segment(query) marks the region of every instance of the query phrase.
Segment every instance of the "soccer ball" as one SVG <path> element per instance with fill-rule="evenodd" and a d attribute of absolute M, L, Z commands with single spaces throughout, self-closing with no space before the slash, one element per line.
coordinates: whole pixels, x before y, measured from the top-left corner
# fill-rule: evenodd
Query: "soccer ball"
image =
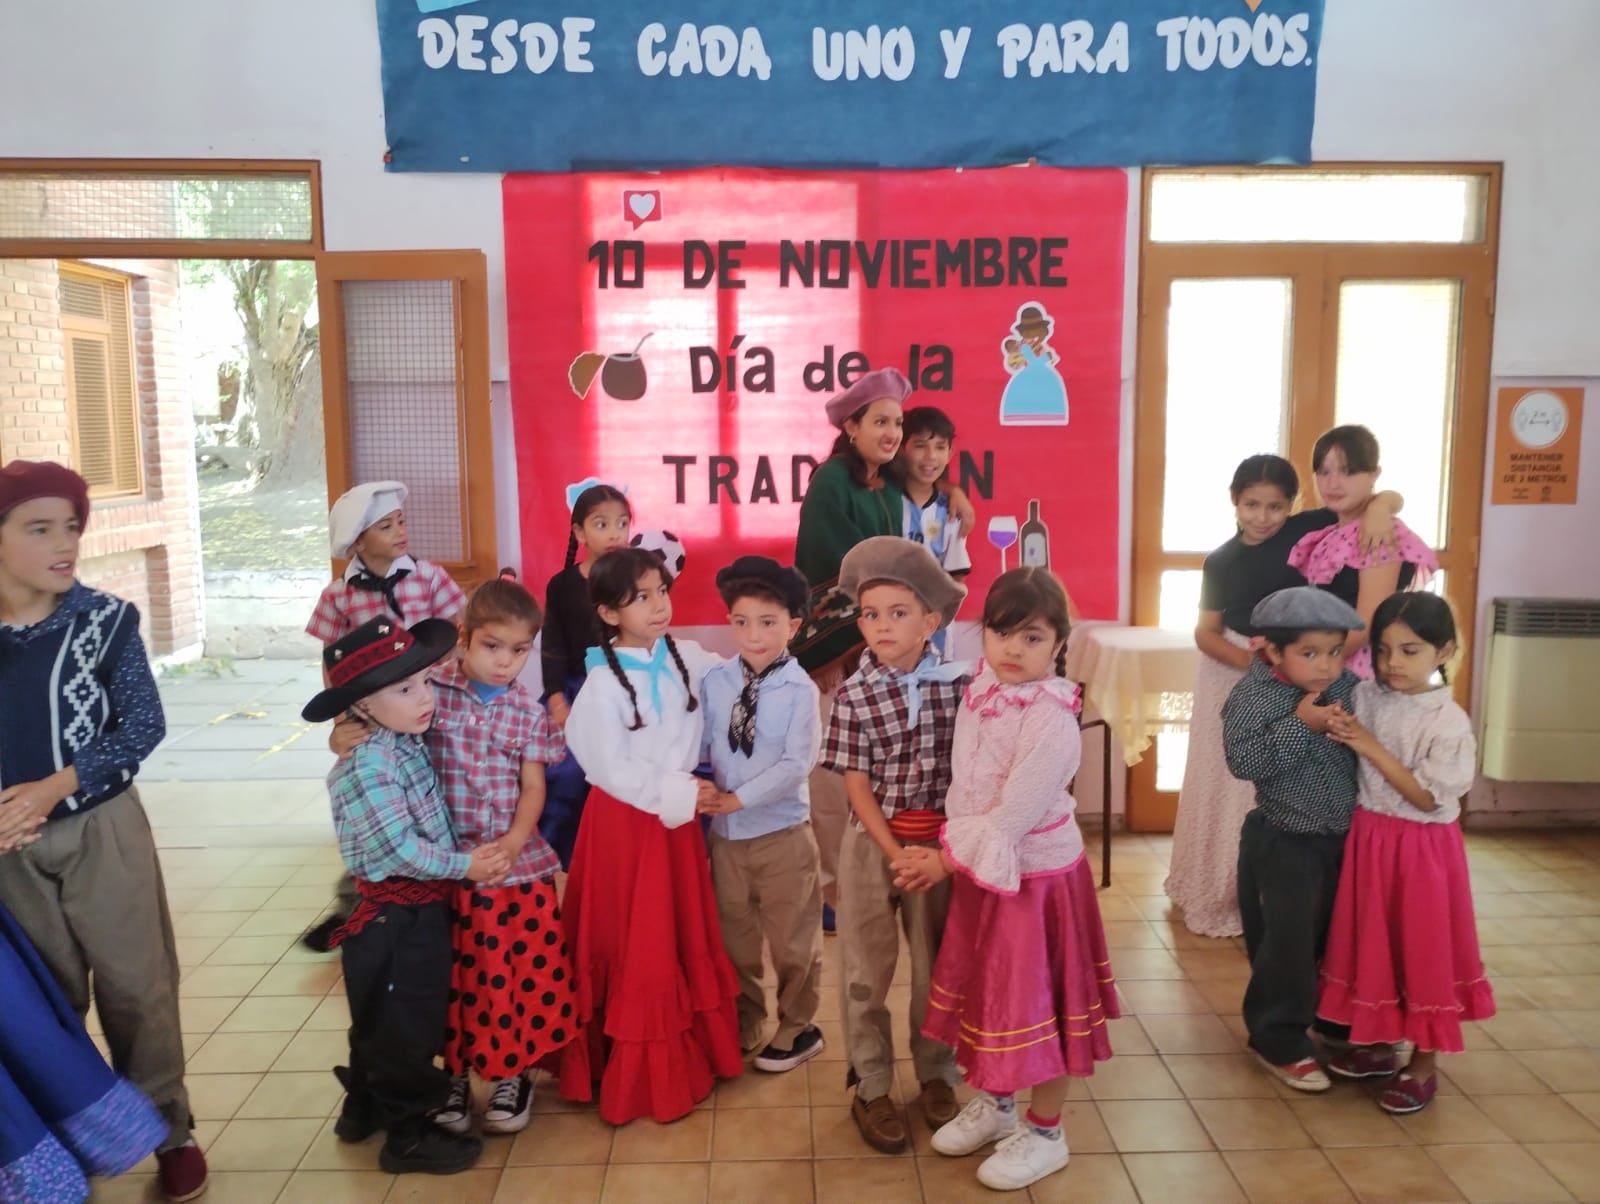
<path fill-rule="evenodd" d="M 662 556 L 665 569 L 675 579 L 682 574 L 687 559 L 685 547 L 680 539 L 671 531 L 663 530 L 644 530 L 634 534 L 630 540 L 630 546 L 644 548 Z"/>

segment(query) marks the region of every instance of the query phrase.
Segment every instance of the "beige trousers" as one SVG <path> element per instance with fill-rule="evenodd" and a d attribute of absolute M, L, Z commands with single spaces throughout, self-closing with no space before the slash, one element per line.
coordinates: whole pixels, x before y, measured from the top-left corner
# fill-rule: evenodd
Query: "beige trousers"
<path fill-rule="evenodd" d="M 809 779 L 812 823 L 819 851 L 823 900 L 836 908 L 839 901 L 838 882 L 841 841 L 851 815 L 843 775 L 819 766 L 812 771 Z M 819 690 L 819 713 L 824 739 L 829 725 L 834 697 L 845 676 L 841 670 L 830 667 L 814 677 Z"/>
<path fill-rule="evenodd" d="M 41 829 L 41 839 L 17 852 L 0 856 L 0 900 L 28 935 L 75 1010 L 86 1017 L 92 992 L 114 1068 L 153 1101 L 171 1128 L 162 1150 L 174 1148 L 188 1139 L 193 1122 L 183 1079 L 185 1062 L 179 1015 L 179 966 L 163 880 L 150 826 L 135 790 L 130 790 L 84 813 L 50 821 Z"/>
<path fill-rule="evenodd" d="M 902 930 L 910 949 L 912 977 L 909 1022 L 912 1054 L 919 1083 L 941 1080 L 960 1083 L 952 1049 L 922 1035 L 933 966 L 949 909 L 950 885 L 948 880 L 926 893 L 904 892 L 894 886 L 893 875 L 881 851 L 861 828 L 851 824 L 844 833 L 839 862 L 839 904 L 838 927 L 842 966 L 841 1002 L 847 1054 L 862 1100 L 870 1101 L 888 1093 L 893 1085 L 895 1057 L 887 999 L 897 967 Z"/>
<path fill-rule="evenodd" d="M 725 946 L 741 984 L 737 1004 L 743 1049 L 760 1049 L 766 1042 L 767 1009 L 763 983 L 763 942 L 769 948 L 778 983 L 778 1029 L 771 1042 L 779 1049 L 790 1049 L 798 1036 L 814 1023 L 820 1000 L 821 968 L 821 893 L 817 845 L 809 824 L 802 824 L 749 840 L 729 840 L 713 835 L 710 842 L 712 873 Z"/>

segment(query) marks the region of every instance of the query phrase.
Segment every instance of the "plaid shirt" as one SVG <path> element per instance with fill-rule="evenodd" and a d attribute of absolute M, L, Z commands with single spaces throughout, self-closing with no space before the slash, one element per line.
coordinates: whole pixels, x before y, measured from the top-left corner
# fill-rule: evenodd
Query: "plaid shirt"
<path fill-rule="evenodd" d="M 464 879 L 470 863 L 469 855 L 459 851 L 449 816 L 439 794 L 436 777 L 421 738 L 379 728 L 331 771 L 328 782 L 334 822 L 343 860 L 355 878 L 372 882 L 401 878 L 423 881 Z"/>
<path fill-rule="evenodd" d="M 457 836 L 468 849 L 505 835 L 512 824 L 521 794 L 521 772 L 524 762 L 557 763 L 565 756 L 564 740 L 545 712 L 519 682 L 513 682 L 506 692 L 485 703 L 475 692 L 454 657 L 435 674 L 437 702 L 433 722 L 425 738 Z M 560 868 L 559 858 L 535 829 L 504 882 L 507 886 L 549 877 Z"/>
<path fill-rule="evenodd" d="M 388 614 L 388 603 L 383 593 L 361 589 L 350 584 L 351 579 L 364 569 L 358 557 L 352 558 L 343 578 L 326 586 L 305 629 L 308 634 L 325 645 L 336 641 L 371 619 Z M 391 572 L 408 567 L 412 572 L 395 586 L 395 594 L 404 612 L 402 622 L 408 627 L 426 618 L 443 618 L 457 623 L 466 605 L 466 596 L 445 570 L 430 561 L 403 557 L 391 567 Z"/>
<path fill-rule="evenodd" d="M 851 770 L 865 773 L 886 819 L 907 810 L 942 810 L 951 781 L 950 763 L 956 717 L 972 674 L 966 672 L 949 682 L 927 681 L 921 682 L 921 711 L 916 726 L 910 727 L 906 675 L 881 664 L 870 651 L 865 653 L 860 670 L 837 691 L 819 763 L 821 767 L 841 774 Z M 860 825 L 852 811 L 851 824 Z"/>
<path fill-rule="evenodd" d="M 1306 692 L 1283 679 L 1259 656 L 1229 694 L 1222 711 L 1224 747 L 1228 767 L 1234 777 L 1254 783 L 1258 809 L 1273 826 L 1290 833 L 1342 835 L 1349 829 L 1357 795 L 1357 756 L 1351 749 L 1309 729 L 1295 712 Z M 1317 700 L 1318 706 L 1341 702 L 1347 712 L 1353 713 L 1357 678 L 1347 670 Z"/>

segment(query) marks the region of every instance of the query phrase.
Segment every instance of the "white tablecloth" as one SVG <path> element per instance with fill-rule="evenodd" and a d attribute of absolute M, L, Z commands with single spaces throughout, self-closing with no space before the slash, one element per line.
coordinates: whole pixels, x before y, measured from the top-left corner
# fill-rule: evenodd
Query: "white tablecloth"
<path fill-rule="evenodd" d="M 1158 733 L 1186 728 L 1192 711 L 1193 691 L 1200 655 L 1191 633 L 1152 628 L 1105 625 L 1081 625 L 1073 631 L 1068 647 L 1067 676 L 1084 686 L 1086 707 L 1109 722 L 1122 745 L 1127 765 L 1138 764 Z"/>

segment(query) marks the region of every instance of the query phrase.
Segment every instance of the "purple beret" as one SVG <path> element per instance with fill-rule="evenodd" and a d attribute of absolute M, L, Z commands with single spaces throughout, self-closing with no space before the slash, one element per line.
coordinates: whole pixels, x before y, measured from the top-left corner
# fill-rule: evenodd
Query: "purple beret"
<path fill-rule="evenodd" d="M 902 404 L 912 391 L 912 384 L 898 368 L 890 367 L 870 372 L 843 391 L 830 398 L 826 405 L 826 414 L 831 424 L 842 430 L 845 421 L 875 401 L 886 399 Z"/>
<path fill-rule="evenodd" d="M 58 463 L 43 461 L 14 460 L 0 469 L 0 517 L 22 503 L 43 498 L 62 498 L 70 503 L 82 529 L 87 527 L 90 506 L 87 481 L 75 471 Z"/>

